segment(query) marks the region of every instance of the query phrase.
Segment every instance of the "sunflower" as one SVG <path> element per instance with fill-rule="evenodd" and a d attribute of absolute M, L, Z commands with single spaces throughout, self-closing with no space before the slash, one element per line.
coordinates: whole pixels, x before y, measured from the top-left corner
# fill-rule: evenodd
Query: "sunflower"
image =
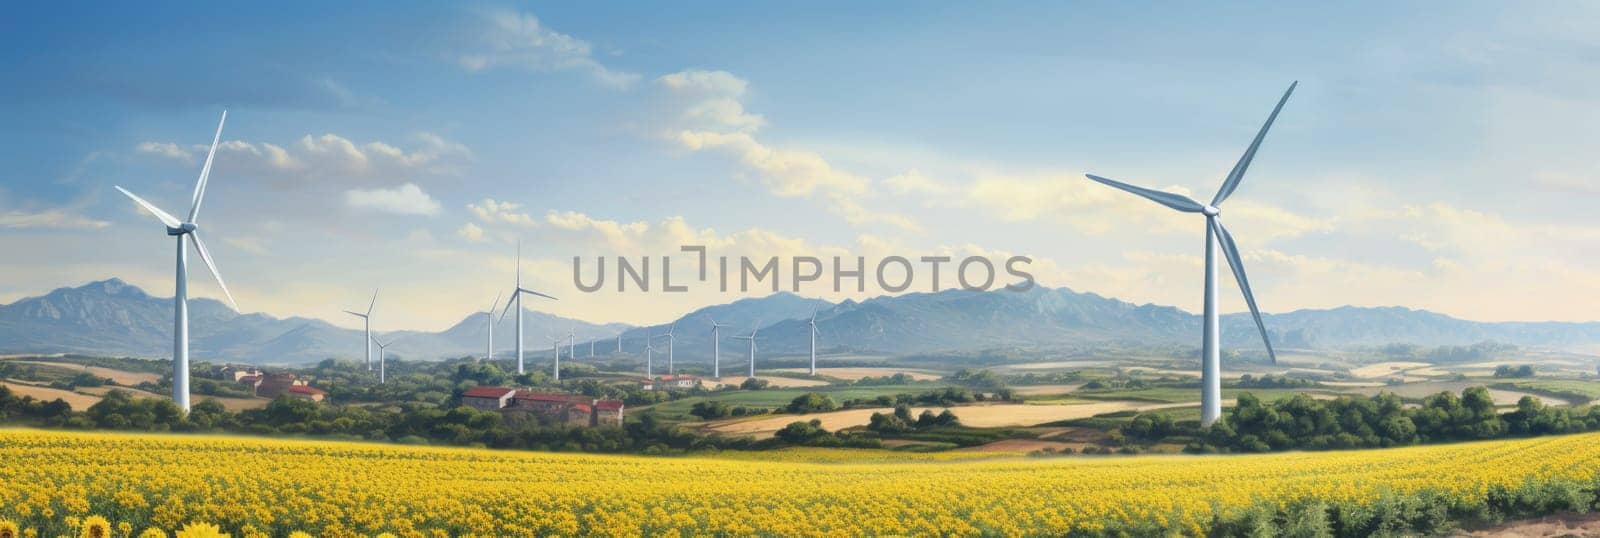
<path fill-rule="evenodd" d="M 109 538 L 111 535 L 111 524 L 106 518 L 96 515 L 92 515 L 83 519 L 81 523 L 80 538 Z"/>
<path fill-rule="evenodd" d="M 126 521 L 117 523 L 117 529 L 121 535 L 126 536 L 132 536 L 133 525 Z"/>
<path fill-rule="evenodd" d="M 303 531 L 292 531 L 288 536 L 288 538 L 314 538 L 312 535 Z"/>
<path fill-rule="evenodd" d="M 19 538 L 20 535 L 20 531 L 17 524 L 10 520 L 0 520 L 0 538 Z"/>
<path fill-rule="evenodd" d="M 221 530 L 216 524 L 192 522 L 174 533 L 174 538 L 230 538 L 229 534 L 221 532 Z"/>
<path fill-rule="evenodd" d="M 138 538 L 168 538 L 166 533 L 158 528 L 152 527 L 148 528 L 138 535 Z"/>

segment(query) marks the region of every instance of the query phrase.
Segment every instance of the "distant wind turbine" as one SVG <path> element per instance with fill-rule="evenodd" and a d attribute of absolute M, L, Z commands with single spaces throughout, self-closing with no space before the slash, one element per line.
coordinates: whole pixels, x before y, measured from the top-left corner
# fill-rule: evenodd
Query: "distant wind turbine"
<path fill-rule="evenodd" d="M 520 270 L 520 239 L 517 244 L 516 271 L 516 282 L 515 287 L 512 291 L 505 310 L 499 318 L 503 320 L 507 312 L 511 312 L 514 303 L 517 314 L 515 318 L 516 330 L 516 344 L 515 348 L 517 371 L 519 375 L 525 373 L 524 362 L 524 347 L 523 296 L 529 294 L 554 300 L 555 297 L 521 287 Z"/>
<path fill-rule="evenodd" d="M 550 338 L 552 343 L 553 359 L 553 378 L 556 382 L 560 380 L 560 353 L 559 344 L 561 340 L 560 335 L 551 335 Z"/>
<path fill-rule="evenodd" d="M 621 354 L 623 350 L 622 345 L 622 340 L 623 334 L 619 332 L 619 333 L 616 337 L 616 353 Z"/>
<path fill-rule="evenodd" d="M 1237 188 L 1272 124 L 1297 85 L 1295 81 L 1285 92 L 1250 145 L 1228 175 L 1210 204 L 1202 204 L 1186 196 L 1144 188 L 1090 174 L 1089 179 L 1135 194 L 1177 211 L 1204 214 L 1206 222 L 1205 270 L 1202 354 L 1202 426 L 1210 426 L 1221 416 L 1220 332 L 1217 299 L 1217 246 L 1221 247 L 1262 337 L 1270 359 L 1275 365 L 1276 357 L 1255 300 L 1252 293 L 1234 240 L 1220 220 L 1220 206 Z"/>
<path fill-rule="evenodd" d="M 569 346 L 569 358 L 575 361 L 576 360 L 575 343 L 575 327 L 569 328 L 568 340 Z"/>
<path fill-rule="evenodd" d="M 734 336 L 733 339 L 743 339 L 749 341 L 748 353 L 749 365 L 748 377 L 754 378 L 756 375 L 756 360 L 755 355 L 757 347 L 756 342 L 757 331 L 760 325 L 758 322 L 749 336 Z"/>
<path fill-rule="evenodd" d="M 816 310 L 814 309 L 811 317 L 808 322 L 810 343 L 810 364 L 809 375 L 815 376 L 817 372 L 816 353 L 816 338 L 820 333 L 816 325 Z"/>
<path fill-rule="evenodd" d="M 720 346 L 719 329 L 727 325 L 720 324 L 713 318 L 708 315 L 712 325 L 713 351 L 712 361 L 714 366 L 713 373 L 713 378 L 721 380 L 720 371 Z"/>
<path fill-rule="evenodd" d="M 646 365 L 646 378 L 653 378 L 653 356 L 655 349 L 652 343 L 652 337 L 647 328 L 645 341 L 646 347 L 646 356 L 647 360 Z"/>
<path fill-rule="evenodd" d="M 371 371 L 373 367 L 372 352 L 373 337 L 371 331 L 371 318 L 373 310 L 375 306 L 375 301 L 379 290 L 375 288 L 371 301 L 369 303 L 369 308 L 363 313 L 345 310 L 346 313 L 362 318 L 364 321 L 366 356 L 366 366 L 368 371 Z"/>
<path fill-rule="evenodd" d="M 486 360 L 493 360 L 494 340 L 494 332 L 495 318 L 492 311 L 498 308 L 498 301 L 502 294 L 498 294 L 491 304 L 491 308 L 486 312 L 487 324 L 487 339 Z"/>
<path fill-rule="evenodd" d="M 373 340 L 379 348 L 378 373 L 379 371 L 380 384 L 386 384 L 386 351 L 387 347 L 393 344 L 396 340 L 391 340 L 386 343 L 381 341 L 374 337 Z"/>
<path fill-rule="evenodd" d="M 172 388 L 173 400 L 178 407 L 186 413 L 190 408 L 189 390 L 190 386 L 189 369 L 187 288 L 187 249 L 184 243 L 184 235 L 188 238 L 234 308 L 238 309 L 204 244 L 198 235 L 195 222 L 202 203 L 207 182 L 226 116 L 224 110 L 192 196 L 191 209 L 186 220 L 181 221 L 150 203 L 119 186 L 113 186 L 153 215 L 165 225 L 167 235 L 177 239 L 174 309 L 174 342 Z"/>
<path fill-rule="evenodd" d="M 664 337 L 667 339 L 668 369 L 670 375 L 675 373 L 674 358 L 674 348 L 675 338 L 674 334 L 675 326 L 675 322 L 669 326 L 669 330 L 664 335 L 657 335 L 657 337 Z"/>

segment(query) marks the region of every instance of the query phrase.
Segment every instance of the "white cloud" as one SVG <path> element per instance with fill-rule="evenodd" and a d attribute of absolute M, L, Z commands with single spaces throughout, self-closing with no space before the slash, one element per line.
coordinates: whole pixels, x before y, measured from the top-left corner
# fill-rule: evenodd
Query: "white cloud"
<path fill-rule="evenodd" d="M 110 223 L 74 213 L 58 208 L 53 208 L 36 211 L 17 209 L 0 211 L 0 228 L 17 229 L 43 228 L 48 229 L 94 230 L 106 228 Z"/>
<path fill-rule="evenodd" d="M 536 221 L 529 214 L 519 211 L 521 204 L 485 198 L 481 203 L 467 205 L 468 211 L 485 224 L 509 224 L 527 227 L 536 226 Z"/>
<path fill-rule="evenodd" d="M 472 50 L 458 55 L 456 61 L 463 68 L 472 73 L 498 67 L 513 67 L 537 72 L 574 71 L 587 72 L 603 85 L 621 89 L 629 88 L 640 79 L 640 75 L 608 68 L 594 58 L 591 43 L 548 28 L 534 15 L 508 10 L 498 10 L 483 13 L 482 27 L 476 33 L 478 41 Z"/>
<path fill-rule="evenodd" d="M 473 223 L 469 222 L 464 224 L 456 232 L 457 236 L 472 242 L 481 242 L 485 240 L 484 235 L 484 229 Z"/>
<path fill-rule="evenodd" d="M 349 190 L 345 193 L 346 204 L 351 207 L 405 215 L 435 216 L 439 212 L 440 204 L 415 184 L 407 183 L 397 188 L 391 189 Z"/>
<path fill-rule="evenodd" d="M 456 162 L 471 158 L 471 151 L 461 144 L 447 140 L 435 134 L 423 132 L 416 134 L 414 147 L 410 151 L 383 141 L 359 143 L 336 134 L 306 135 L 286 147 L 270 143 L 230 140 L 219 143 L 217 161 L 219 169 L 255 174 L 286 182 L 302 182 L 316 180 L 336 180 L 383 184 L 399 176 L 420 173 L 451 175 L 459 173 Z M 135 148 L 139 152 L 193 165 L 203 158 L 209 147 L 203 144 L 184 146 L 170 142 L 143 142 Z"/>

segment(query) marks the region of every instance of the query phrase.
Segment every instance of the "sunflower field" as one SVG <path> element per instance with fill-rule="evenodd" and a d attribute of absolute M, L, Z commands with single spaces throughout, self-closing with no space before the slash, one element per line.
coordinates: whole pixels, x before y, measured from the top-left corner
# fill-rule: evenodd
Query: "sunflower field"
<path fill-rule="evenodd" d="M 1345 452 L 1313 452 L 1239 456 L 1175 456 L 960 459 L 858 462 L 806 453 L 774 454 L 769 459 L 670 458 L 517 452 L 300 440 L 0 430 L 0 538 L 73 536 L 286 537 L 576 536 L 925 535 L 941 536 L 1286 534 L 1311 536 L 1449 532 L 1453 525 L 1591 508 L 1600 467 L 1600 434 Z"/>

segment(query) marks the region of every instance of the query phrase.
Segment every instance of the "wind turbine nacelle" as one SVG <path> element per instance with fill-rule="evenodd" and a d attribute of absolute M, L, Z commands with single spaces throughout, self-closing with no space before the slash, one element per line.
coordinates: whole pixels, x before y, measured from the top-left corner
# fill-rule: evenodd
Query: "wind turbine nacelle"
<path fill-rule="evenodd" d="M 1221 213 L 1221 209 L 1211 205 L 1207 205 L 1202 208 L 1201 213 L 1209 217 L 1215 217 Z"/>
<path fill-rule="evenodd" d="M 197 229 L 196 225 L 192 223 L 184 223 L 177 227 L 167 227 L 167 235 L 172 236 L 178 236 L 190 233 Z"/>

